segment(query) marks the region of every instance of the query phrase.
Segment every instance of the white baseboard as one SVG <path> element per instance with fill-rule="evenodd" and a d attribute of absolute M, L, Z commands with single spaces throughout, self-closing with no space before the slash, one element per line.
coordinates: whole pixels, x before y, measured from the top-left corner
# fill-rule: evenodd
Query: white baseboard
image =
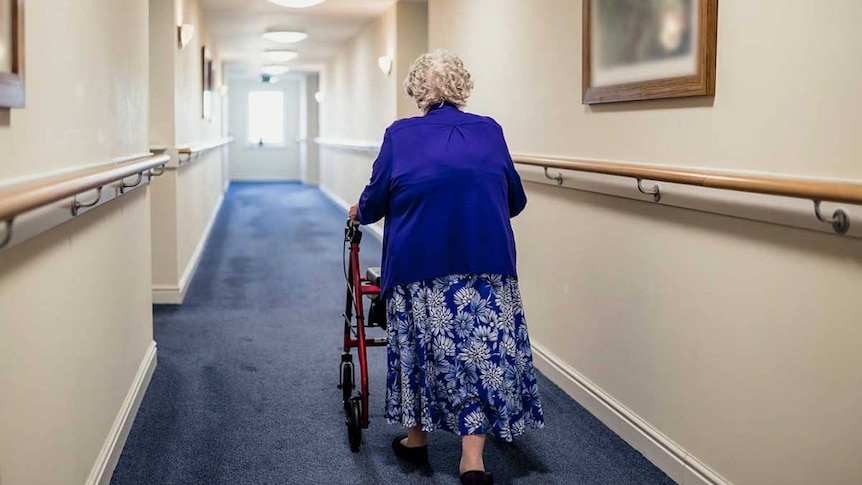
<path fill-rule="evenodd" d="M 156 342 L 152 341 L 149 346 L 140 365 L 136 375 L 119 412 L 86 482 L 87 485 L 108 485 L 120 456 L 157 363 L 157 353 Z"/>
<path fill-rule="evenodd" d="M 561 359 L 536 342 L 532 342 L 532 346 L 536 367 L 574 399 L 676 482 L 685 485 L 732 485 L 729 482 L 649 424 Z"/>
<path fill-rule="evenodd" d="M 322 185 L 319 185 L 319 190 L 333 202 L 344 210 L 345 214 L 348 213 L 351 205 L 342 199 L 337 195 Z M 379 223 L 368 226 L 364 226 L 379 240 L 382 241 L 383 237 L 383 229 Z"/>
<path fill-rule="evenodd" d="M 152 296 L 153 304 L 181 304 L 185 296 L 185 291 L 178 286 L 160 285 L 153 285 Z"/>
<path fill-rule="evenodd" d="M 205 247 L 214 226 L 224 200 L 224 194 L 220 194 L 219 198 L 212 212 L 209 220 L 195 249 L 179 281 L 178 286 L 164 285 L 153 285 L 152 292 L 153 304 L 181 304 L 184 299 L 190 283 L 198 267 Z"/>

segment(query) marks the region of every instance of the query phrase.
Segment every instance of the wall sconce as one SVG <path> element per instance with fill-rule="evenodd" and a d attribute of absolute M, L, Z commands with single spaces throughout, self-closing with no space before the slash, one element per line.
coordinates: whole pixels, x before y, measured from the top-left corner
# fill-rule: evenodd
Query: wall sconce
<path fill-rule="evenodd" d="M 318 104 L 322 104 L 324 100 L 324 95 L 322 92 L 318 91 L 319 92 L 315 92 L 314 97 Z"/>
<path fill-rule="evenodd" d="M 389 75 L 391 73 L 393 61 L 391 57 L 387 56 L 382 56 L 378 58 L 378 65 L 380 69 L 385 75 Z"/>
<path fill-rule="evenodd" d="M 194 36 L 195 29 L 194 25 L 188 24 L 183 24 L 178 27 L 178 36 L 179 44 L 180 48 L 184 48 L 190 43 Z"/>

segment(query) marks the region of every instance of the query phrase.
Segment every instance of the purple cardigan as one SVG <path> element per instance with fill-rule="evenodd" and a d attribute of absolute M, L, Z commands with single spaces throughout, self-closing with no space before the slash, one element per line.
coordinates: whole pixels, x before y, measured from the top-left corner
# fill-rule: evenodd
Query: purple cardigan
<path fill-rule="evenodd" d="M 380 153 L 374 164 L 370 181 L 359 198 L 357 219 L 363 224 L 371 224 L 385 217 L 381 284 L 383 292 L 398 285 L 454 274 L 473 274 L 492 273 L 516 276 L 516 248 L 510 218 L 519 214 L 527 204 L 526 194 L 512 160 L 501 128 L 493 119 L 463 112 L 450 104 L 432 108 L 427 115 L 396 121 L 386 130 Z"/>

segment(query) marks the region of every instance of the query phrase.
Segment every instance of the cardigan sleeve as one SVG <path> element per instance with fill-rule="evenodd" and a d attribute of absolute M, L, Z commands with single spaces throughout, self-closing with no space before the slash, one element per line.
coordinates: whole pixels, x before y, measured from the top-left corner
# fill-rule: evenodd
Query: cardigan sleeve
<path fill-rule="evenodd" d="M 510 155 L 507 154 L 507 172 L 508 194 L 508 199 L 510 218 L 514 218 L 522 212 L 526 206 L 527 202 L 527 197 L 519 175 L 515 167 Z"/>
<path fill-rule="evenodd" d="M 527 197 L 520 177 L 516 169 L 504 136 L 501 130 L 503 155 L 505 159 L 506 169 L 508 207 L 509 209 L 509 217 L 514 218 L 523 211 L 527 204 Z"/>
<path fill-rule="evenodd" d="M 389 194 L 393 157 L 392 143 L 388 132 L 384 137 L 380 152 L 373 165 L 371 178 L 360 198 L 357 209 L 357 220 L 364 225 L 373 224 L 385 216 L 389 205 Z"/>

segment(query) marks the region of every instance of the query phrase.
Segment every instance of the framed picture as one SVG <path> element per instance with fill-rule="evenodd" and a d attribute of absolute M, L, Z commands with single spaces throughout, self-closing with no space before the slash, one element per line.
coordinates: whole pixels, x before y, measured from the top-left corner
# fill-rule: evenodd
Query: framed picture
<path fill-rule="evenodd" d="M 0 0 L 0 108 L 23 108 L 25 104 L 24 63 L 24 0 Z"/>
<path fill-rule="evenodd" d="M 214 72 L 213 61 L 211 53 L 208 47 L 205 45 L 202 49 L 202 90 L 203 94 L 202 103 L 203 108 L 202 113 L 202 117 L 209 122 L 212 118 L 213 102 Z"/>
<path fill-rule="evenodd" d="M 718 0 L 583 0 L 583 85 L 582 100 L 584 104 L 591 104 L 678 97 L 711 96 L 715 95 L 715 84 Z"/>

